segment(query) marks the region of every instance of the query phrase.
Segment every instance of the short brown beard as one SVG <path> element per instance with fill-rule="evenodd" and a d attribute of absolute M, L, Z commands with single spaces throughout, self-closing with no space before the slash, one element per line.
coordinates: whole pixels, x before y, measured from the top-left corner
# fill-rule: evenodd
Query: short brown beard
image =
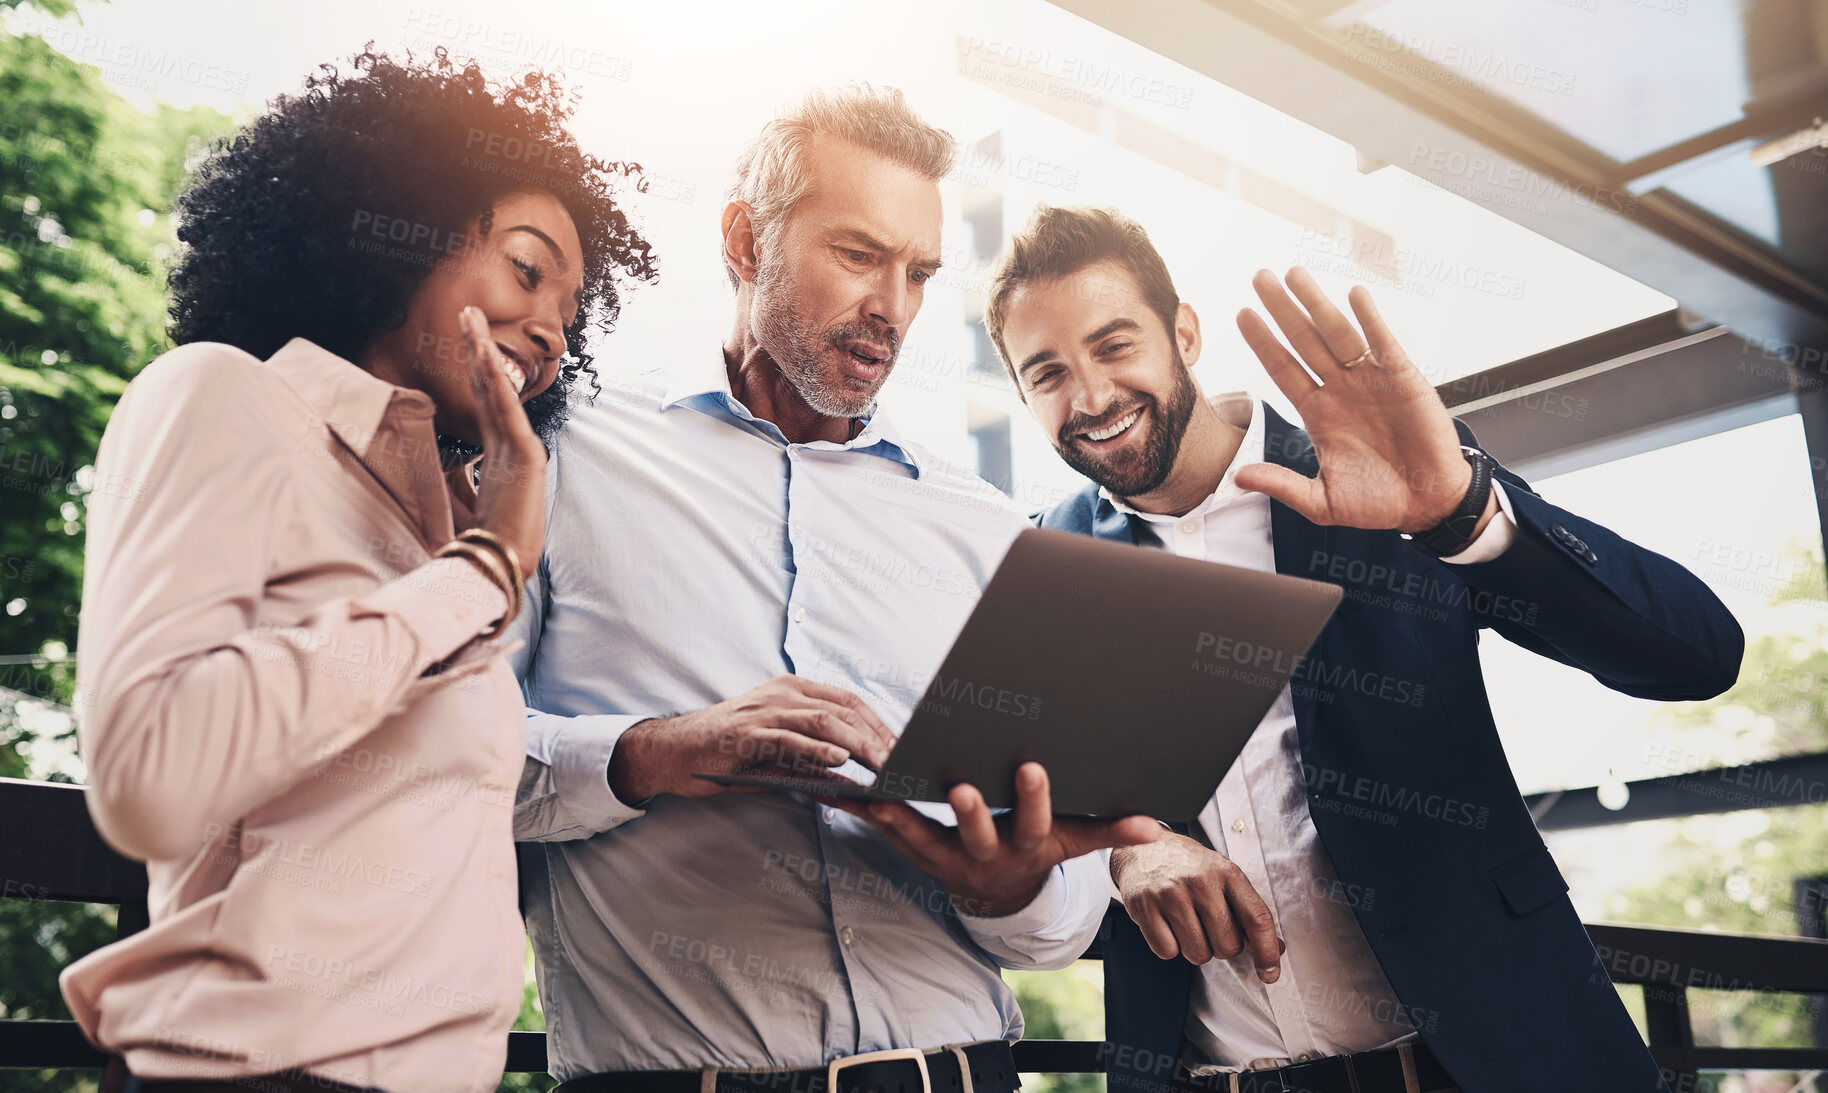
<path fill-rule="evenodd" d="M 1079 448 L 1076 437 L 1081 433 L 1098 426 L 1098 421 L 1076 413 L 1063 423 L 1053 443 L 1064 461 L 1075 470 L 1119 498 L 1129 498 L 1149 493 L 1160 486 L 1172 469 L 1198 396 L 1198 389 L 1183 361 L 1178 346 L 1173 346 L 1175 380 L 1165 403 L 1148 396 L 1115 412 L 1103 414 L 1107 424 L 1119 420 L 1137 408 L 1151 408 L 1151 431 L 1145 442 L 1139 465 L 1130 474 L 1114 470 L 1102 461 L 1088 456 Z"/>

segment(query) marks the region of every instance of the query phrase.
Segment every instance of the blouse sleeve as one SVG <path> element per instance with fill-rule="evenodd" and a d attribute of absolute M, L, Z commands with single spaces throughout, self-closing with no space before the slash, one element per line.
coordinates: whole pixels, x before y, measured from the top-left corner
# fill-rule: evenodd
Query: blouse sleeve
<path fill-rule="evenodd" d="M 179 859 L 204 845 L 213 824 L 225 826 L 301 781 L 317 764 L 373 731 L 426 669 L 469 643 L 508 607 L 500 589 L 462 558 L 434 559 L 364 594 L 329 600 L 292 625 L 278 625 L 261 619 L 270 562 L 292 509 L 293 438 L 275 436 L 249 408 L 272 393 L 256 381 L 257 361 L 229 347 L 198 344 L 177 349 L 149 365 L 124 394 L 103 436 L 91 495 L 78 647 L 79 738 L 90 777 L 89 807 L 100 832 L 122 853 L 140 859 Z"/>

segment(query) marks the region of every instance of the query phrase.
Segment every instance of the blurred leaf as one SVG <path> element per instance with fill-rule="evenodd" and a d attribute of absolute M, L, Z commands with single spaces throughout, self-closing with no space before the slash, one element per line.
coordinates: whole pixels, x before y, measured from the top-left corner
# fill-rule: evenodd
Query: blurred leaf
<path fill-rule="evenodd" d="M 78 65 L 35 38 L 0 32 L 0 100 L 7 106 L 7 124 L 0 127 L 0 514 L 0 657 L 75 649 L 88 471 L 112 407 L 132 375 L 166 346 L 163 287 L 156 254 L 174 241 L 166 214 L 180 185 L 185 157 L 197 141 L 229 130 L 228 118 L 212 110 L 137 112 L 104 85 L 95 69 Z M 56 980 L 62 967 L 115 937 L 113 907 L 0 898 L 0 1018 L 69 1019 Z M 74 751 L 68 727 L 41 741 L 21 711 L 68 706 L 74 691 L 73 664 L 56 657 L 0 664 L 0 778 L 68 778 L 43 760 L 46 748 Z M 33 1072 L 0 1070 L 0 1088 L 21 1093 L 94 1091 L 98 1072 Z M 53 18 L 75 13 L 70 0 L 35 0 L 32 6 Z M 0 0 L 0 10 L 20 7 L 19 0 Z"/>
<path fill-rule="evenodd" d="M 167 214 L 183 178 L 185 159 L 205 141 L 230 130 L 230 119 L 211 109 L 137 111 L 104 85 L 95 69 L 74 63 L 38 38 L 0 32 L 0 101 L 7 103 L 9 123 L 0 129 L 0 418 L 0 622 L 0 656 L 36 653 L 53 643 L 75 648 L 88 475 L 102 431 L 127 380 L 166 347 L 163 284 L 157 253 L 175 242 Z M 69 705 L 74 675 L 64 666 L 2 665 L 0 687 Z M 0 776 L 32 775 L 19 750 L 25 732 L 15 719 L 0 716 Z M 74 12 L 70 3 L 41 0 L 34 6 L 55 17 Z"/>
<path fill-rule="evenodd" d="M 1019 1001 L 1025 1022 L 1024 1038 L 1102 1041 L 1105 1037 L 1102 962 L 1081 960 L 1066 968 L 1055 971 L 1004 971 L 1004 977 Z M 1024 1093 L 1104 1093 L 1105 1082 L 1102 1074 L 1023 1075 Z"/>
<path fill-rule="evenodd" d="M 1797 900 L 1796 881 L 1828 875 L 1828 809 L 1819 786 L 1798 786 L 1795 806 L 1689 817 L 1672 823 L 1675 834 L 1658 854 L 1670 866 L 1662 878 L 1609 898 L 1603 918 L 1636 924 L 1796 937 L 1804 916 L 1821 917 L 1821 905 Z M 1690 730 L 1739 735 L 1745 754 L 1773 756 L 1828 751 L 1828 633 L 1822 553 L 1798 541 L 1785 551 L 1790 574 L 1772 602 L 1799 604 L 1795 630 L 1764 635 L 1748 645 L 1739 680 L 1729 692 L 1713 700 L 1669 708 L 1663 717 Z M 1814 1018 L 1822 1010 L 1823 998 L 1768 992 L 1690 990 L 1690 1014 L 1697 1044 L 1779 1048 L 1814 1046 Z"/>

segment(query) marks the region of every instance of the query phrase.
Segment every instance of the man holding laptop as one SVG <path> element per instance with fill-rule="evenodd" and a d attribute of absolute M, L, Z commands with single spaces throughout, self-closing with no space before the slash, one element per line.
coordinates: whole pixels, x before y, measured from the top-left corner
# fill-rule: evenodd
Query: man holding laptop
<path fill-rule="evenodd" d="M 1344 586 L 1345 598 L 1226 776 L 1191 832 L 1111 852 L 1111 877 L 1140 933 L 1114 938 L 1107 952 L 1107 1069 L 1114 1093 L 1184 1090 L 1521 1093 L 1557 1088 L 1649 1093 L 1666 1087 L 1603 971 L 1510 774 L 1483 688 L 1476 643 L 1482 626 L 1636 697 L 1695 701 L 1723 692 L 1736 679 L 1744 635 L 1717 597 L 1681 566 L 1549 503 L 1479 450 L 1395 340 L 1362 287 L 1349 294 L 1356 325 L 1327 301 L 1306 271 L 1258 275 L 1254 287 L 1299 359 L 1247 308 L 1237 319 L 1245 339 L 1298 412 L 1306 431 L 1242 395 L 1203 399 L 1190 371 L 1201 350 L 1200 325 L 1139 225 L 1109 210 L 1043 208 L 1014 243 L 994 279 L 986 322 L 1022 398 L 1064 459 L 1092 483 L 1044 517 L 1043 526 Z M 1150 620 L 1099 617 L 1097 626 L 1150 626 Z"/>
<path fill-rule="evenodd" d="M 695 776 L 751 768 L 878 768 L 942 655 L 1026 517 L 992 487 L 909 441 L 874 404 L 940 255 L 940 179 L 952 166 L 953 140 L 915 117 L 898 92 L 863 89 L 816 95 L 766 127 L 743 158 L 723 221 L 723 252 L 737 304 L 728 338 L 695 346 L 660 383 L 606 376 L 596 403 L 575 410 L 551 458 L 548 541 L 514 634 L 527 642 L 516 663 L 529 704 L 529 756 L 516 803 L 516 838 L 539 843 L 523 861 L 523 898 L 549 1033 L 549 1067 L 567 1093 L 727 1093 L 731 1091 L 1011 1093 L 1017 1081 L 1008 1045 L 1023 1021 L 999 969 L 1062 967 L 1083 952 L 1108 907 L 1107 864 L 1091 850 L 1152 840 L 1161 831 L 1151 820 L 1055 820 L 1045 770 L 1031 763 L 1019 773 L 1015 814 L 996 818 L 971 785 L 950 790 L 955 826 L 916 815 L 877 827 L 800 795 L 734 790 Z"/>

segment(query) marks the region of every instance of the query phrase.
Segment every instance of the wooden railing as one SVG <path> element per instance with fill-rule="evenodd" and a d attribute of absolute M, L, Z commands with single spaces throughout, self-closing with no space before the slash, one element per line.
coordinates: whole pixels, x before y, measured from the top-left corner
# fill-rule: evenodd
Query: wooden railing
<path fill-rule="evenodd" d="M 1695 1045 L 1690 1019 L 1691 989 L 1762 992 L 1769 994 L 1828 994 L 1828 941 L 1749 936 L 1596 923 L 1587 925 L 1606 973 L 1617 983 L 1643 986 L 1650 1049 L 1676 1093 L 1694 1093 L 1700 1070 L 1828 1070 L 1828 1048 L 1713 1047 Z M 115 853 L 94 830 L 79 786 L 0 779 L 0 895 L 12 898 L 60 900 L 116 905 L 121 936 L 143 929 L 147 923 L 144 867 Z M 102 1067 L 105 1056 L 86 1041 L 73 1021 L 0 1021 L 0 1069 L 92 1069 Z M 1080 1073 L 1100 1071 L 1100 1043 L 1092 1041 L 1023 1040 L 1013 1047 L 1019 1069 L 1028 1073 Z M 546 1069 L 545 1035 L 538 1032 L 513 1032 L 509 1039 L 508 1072 L 540 1072 Z M 1100 956 L 1096 945 L 1085 956 Z"/>

